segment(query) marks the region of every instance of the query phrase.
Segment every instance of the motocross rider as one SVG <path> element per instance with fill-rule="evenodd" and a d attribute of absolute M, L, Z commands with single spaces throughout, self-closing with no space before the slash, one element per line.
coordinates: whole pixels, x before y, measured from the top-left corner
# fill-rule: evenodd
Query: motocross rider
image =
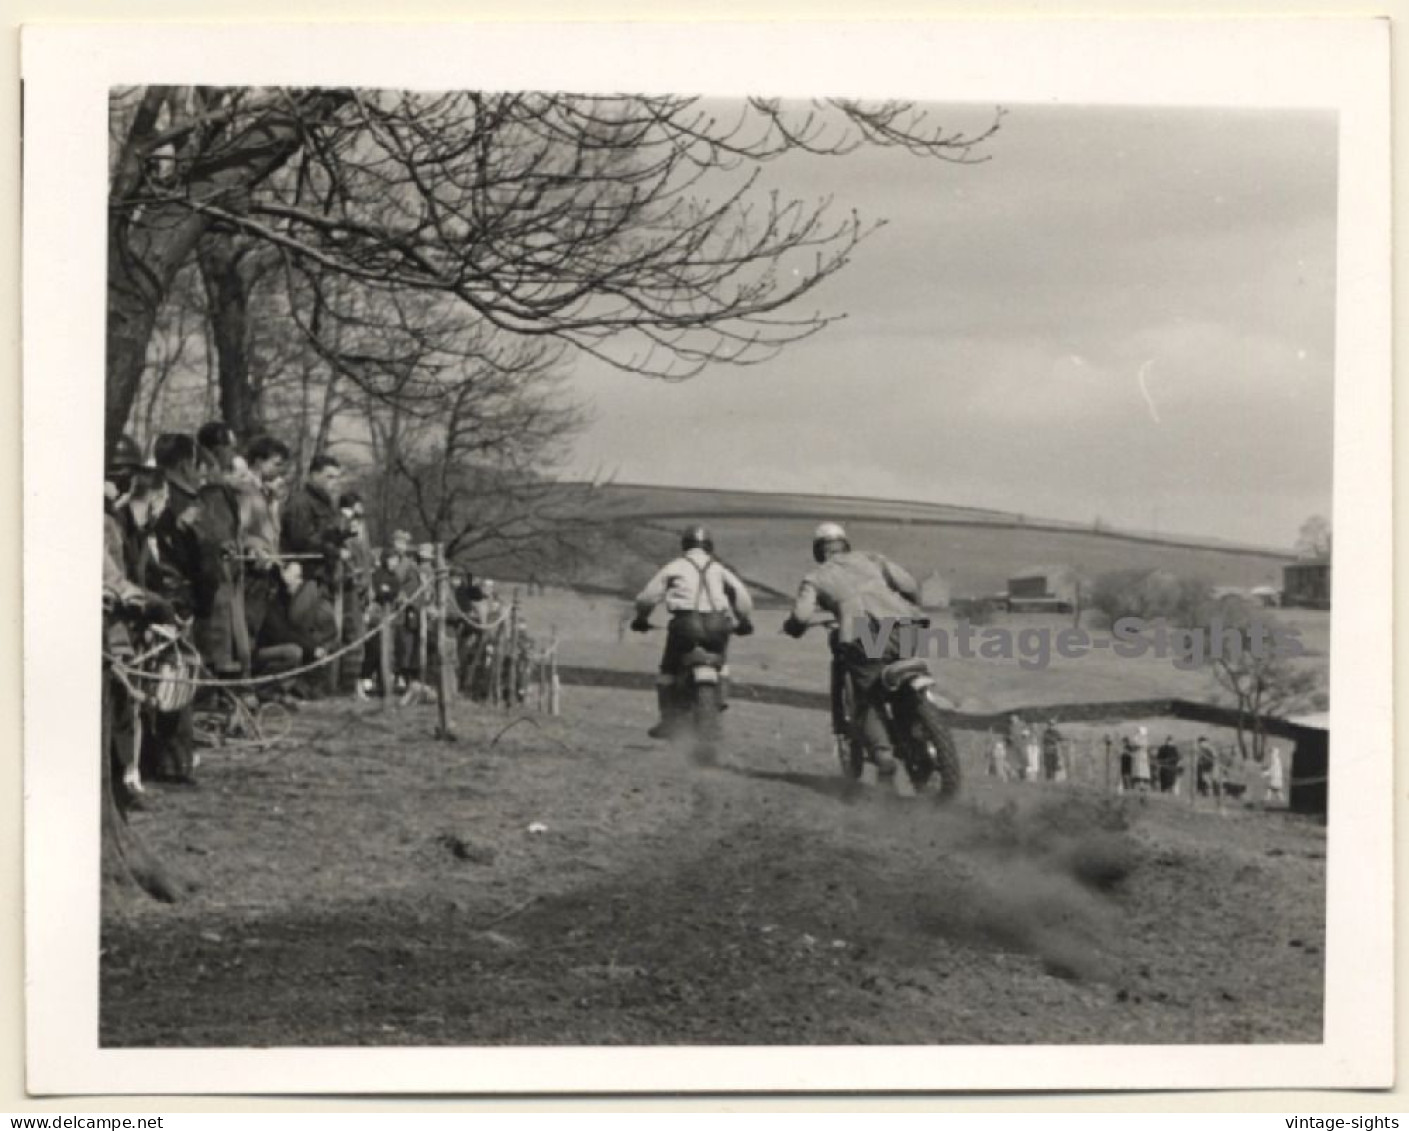
<path fill-rule="evenodd" d="M 656 683 L 660 722 L 647 732 L 654 738 L 670 738 L 687 708 L 678 702 L 675 692 L 680 660 L 697 646 L 724 658 L 731 630 L 738 635 L 751 635 L 753 602 L 749 592 L 737 575 L 713 556 L 714 544 L 710 531 L 700 524 L 685 529 L 680 542 L 682 554 L 661 568 L 635 598 L 636 614 L 630 627 L 639 633 L 650 630 L 649 617 L 655 606 L 663 601 L 671 618 Z"/>
<path fill-rule="evenodd" d="M 921 620 L 919 586 L 907 571 L 879 554 L 853 550 L 843 527 L 837 522 L 823 522 L 814 532 L 812 551 L 818 566 L 804 577 L 792 610 L 781 630 L 798 639 L 811 627 L 819 610 L 829 614 L 837 621 L 838 656 L 855 688 L 856 722 L 876 764 L 879 778 L 893 778 L 897 767 L 890 737 L 878 708 L 884 704 L 885 690 L 880 677 L 885 666 L 899 658 L 898 632 L 891 631 L 885 655 L 878 659 L 868 658 L 857 634 L 857 623 L 869 620 L 874 631 L 880 618 L 893 618 L 899 623 Z"/>

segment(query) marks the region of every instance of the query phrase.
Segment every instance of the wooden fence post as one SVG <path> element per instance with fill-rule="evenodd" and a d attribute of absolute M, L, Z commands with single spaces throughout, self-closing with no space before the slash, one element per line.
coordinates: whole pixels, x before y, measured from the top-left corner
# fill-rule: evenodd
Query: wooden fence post
<path fill-rule="evenodd" d="M 442 544 L 436 543 L 434 553 L 434 558 L 437 618 L 437 696 L 438 724 L 437 737 L 447 741 L 453 740 L 454 736 L 448 724 L 448 705 L 450 694 L 451 669 L 447 659 L 447 648 L 449 616 L 448 603 L 449 589 L 446 562 Z"/>
<path fill-rule="evenodd" d="M 379 627 L 378 640 L 380 672 L 382 684 L 383 710 L 392 709 L 396 706 L 396 697 L 394 693 L 393 652 L 393 619 L 389 607 L 384 613 Z"/>
<path fill-rule="evenodd" d="M 470 660 L 467 684 L 470 697 L 475 697 L 481 679 L 484 680 L 484 699 L 488 701 L 490 690 L 488 677 L 487 660 L 489 653 L 489 629 L 485 627 L 479 630 L 475 642 L 473 653 Z"/>
<path fill-rule="evenodd" d="M 423 689 L 428 681 L 428 619 L 426 611 L 426 603 L 427 595 L 424 590 L 424 579 L 422 579 L 417 605 L 418 629 L 417 652 L 417 668 L 416 681 Z M 421 693 L 418 692 L 418 701 Z"/>
<path fill-rule="evenodd" d="M 550 656 L 549 691 L 549 713 L 555 717 L 561 714 L 561 705 L 560 684 L 557 666 L 557 641 L 556 629 L 554 632 Z"/>
<path fill-rule="evenodd" d="M 503 674 L 502 653 L 502 644 L 505 634 L 505 621 L 501 618 L 495 622 L 493 638 L 487 650 L 486 659 L 489 666 L 489 703 L 498 706 L 502 701 L 502 678 Z"/>
<path fill-rule="evenodd" d="M 507 706 L 512 709 L 518 706 L 519 676 L 518 648 L 519 640 L 520 596 L 519 590 L 515 589 L 511 601 L 509 621 L 509 637 L 507 653 Z"/>

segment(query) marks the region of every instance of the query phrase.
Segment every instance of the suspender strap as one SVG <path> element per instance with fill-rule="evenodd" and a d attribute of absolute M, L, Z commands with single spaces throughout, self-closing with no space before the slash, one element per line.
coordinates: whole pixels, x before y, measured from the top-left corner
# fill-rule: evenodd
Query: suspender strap
<path fill-rule="evenodd" d="M 700 595 L 702 591 L 709 602 L 709 612 L 718 612 L 713 601 L 712 595 L 708 588 L 708 577 L 707 573 L 709 566 L 716 564 L 714 558 L 710 557 L 702 568 L 686 555 L 686 560 L 695 567 L 699 576 L 700 584 L 696 594 L 694 612 L 706 611 L 700 609 Z"/>

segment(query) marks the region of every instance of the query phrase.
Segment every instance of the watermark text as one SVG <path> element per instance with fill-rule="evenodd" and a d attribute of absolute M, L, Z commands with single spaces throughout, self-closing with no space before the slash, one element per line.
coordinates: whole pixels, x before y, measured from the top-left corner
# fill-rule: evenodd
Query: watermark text
<path fill-rule="evenodd" d="M 1076 660 L 1108 650 L 1120 659 L 1167 658 L 1180 670 L 1193 670 L 1217 659 L 1235 663 L 1243 659 L 1294 658 L 1308 654 L 1297 628 L 1275 624 L 1229 625 L 1214 617 L 1207 626 L 1176 628 L 1164 621 L 1130 617 L 1117 619 L 1108 634 L 1094 635 L 1081 628 L 975 626 L 963 619 L 952 626 L 925 625 L 893 618 L 858 617 L 853 624 L 853 636 L 869 659 L 878 660 L 898 654 L 900 658 L 975 659 L 1016 662 L 1026 670 L 1047 669 L 1053 659 Z"/>

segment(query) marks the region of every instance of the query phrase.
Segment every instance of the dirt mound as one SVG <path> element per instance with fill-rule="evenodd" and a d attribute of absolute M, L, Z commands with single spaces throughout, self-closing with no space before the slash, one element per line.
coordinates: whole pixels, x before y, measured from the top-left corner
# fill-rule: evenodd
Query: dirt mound
<path fill-rule="evenodd" d="M 441 833 L 435 839 L 435 843 L 455 859 L 481 865 L 490 865 L 494 863 L 497 853 L 493 847 L 479 842 L 473 838 L 454 833 Z"/>
<path fill-rule="evenodd" d="M 915 890 L 917 924 L 924 930 L 973 947 L 1031 954 L 1039 958 L 1048 973 L 1058 977 L 1102 981 L 1115 964 L 1113 954 L 1121 937 L 1118 889 L 1138 865 L 1138 847 L 1129 831 L 1129 814 L 1101 799 L 1068 795 L 1024 806 L 1012 800 L 991 811 L 972 804 L 942 811 L 939 827 L 929 837 L 931 844 L 942 852 L 949 869 L 943 876 L 933 871 Z M 936 814 L 923 805 L 902 818 L 905 824 L 936 823 Z"/>
<path fill-rule="evenodd" d="M 1084 886 L 1103 892 L 1113 891 L 1135 870 L 1138 860 L 1137 844 L 1131 834 L 1132 810 L 1119 799 L 1080 794 L 1071 794 L 1045 799 L 1025 811 L 1011 801 L 994 813 L 988 834 L 990 846 L 1001 854 L 1018 856 L 1068 876 Z"/>

